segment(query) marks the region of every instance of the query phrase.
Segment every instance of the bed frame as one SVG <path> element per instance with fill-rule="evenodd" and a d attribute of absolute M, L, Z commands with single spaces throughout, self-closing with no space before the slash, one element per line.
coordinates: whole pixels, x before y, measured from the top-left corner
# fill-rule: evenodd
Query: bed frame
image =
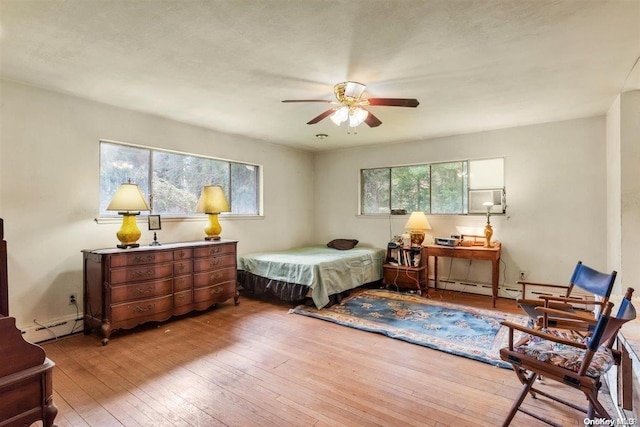
<path fill-rule="evenodd" d="M 15 326 L 15 318 L 8 316 L 8 285 L 6 244 L 3 233 L 3 220 L 0 218 L 0 238 L 2 242 L 0 253 L 0 283 L 3 288 L 1 294 L 3 311 L 0 315 L 0 353 L 2 360 L 0 367 L 0 427 L 30 425 L 37 421 L 42 420 L 44 427 L 54 427 L 53 423 L 58 411 L 53 401 L 52 382 L 52 371 L 55 364 L 46 357 L 44 349 L 23 339 L 21 331 Z"/>

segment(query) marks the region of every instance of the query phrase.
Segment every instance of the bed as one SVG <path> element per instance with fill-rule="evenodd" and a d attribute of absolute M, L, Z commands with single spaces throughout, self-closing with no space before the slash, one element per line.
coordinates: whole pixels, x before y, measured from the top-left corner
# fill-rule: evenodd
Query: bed
<path fill-rule="evenodd" d="M 300 301 L 309 295 L 316 306 L 321 308 L 329 304 L 331 297 L 363 285 L 380 281 L 382 277 L 382 267 L 386 253 L 384 249 L 363 247 L 341 250 L 319 245 L 272 252 L 263 252 L 244 255 L 239 257 L 238 262 L 239 278 L 243 291 L 251 295 L 272 295 L 282 300 L 292 302 Z"/>

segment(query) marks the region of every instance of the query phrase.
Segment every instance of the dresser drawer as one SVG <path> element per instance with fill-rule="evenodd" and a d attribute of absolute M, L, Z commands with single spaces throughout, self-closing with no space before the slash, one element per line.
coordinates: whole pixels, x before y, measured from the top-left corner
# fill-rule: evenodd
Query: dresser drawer
<path fill-rule="evenodd" d="M 178 292 L 183 290 L 192 289 L 193 285 L 193 276 L 191 275 L 188 275 L 184 276 L 174 277 L 174 283 L 173 288 L 174 292 Z"/>
<path fill-rule="evenodd" d="M 182 248 L 173 251 L 173 257 L 174 261 L 184 260 L 185 259 L 189 259 L 193 257 L 193 249 L 191 248 Z"/>
<path fill-rule="evenodd" d="M 178 292 L 174 294 L 174 311 L 178 314 L 182 314 L 187 312 L 191 310 L 191 308 L 193 301 L 193 290 L 189 290 L 185 291 Z M 184 308 L 186 311 L 181 310 Z"/>
<path fill-rule="evenodd" d="M 172 281 L 170 278 L 160 281 L 156 281 L 142 282 L 134 284 L 128 284 L 111 287 L 111 303 L 114 304 L 128 301 L 151 298 L 160 296 L 169 295 L 172 293 Z"/>
<path fill-rule="evenodd" d="M 203 303 L 210 303 L 223 302 L 235 295 L 236 289 L 236 281 L 226 282 L 203 288 L 194 289 L 193 294 L 193 299 L 194 305 L 203 307 Z"/>
<path fill-rule="evenodd" d="M 113 285 L 121 283 L 158 279 L 172 276 L 173 272 L 173 263 L 164 263 L 166 264 L 151 265 L 110 270 L 110 283 Z"/>
<path fill-rule="evenodd" d="M 194 258 L 198 258 L 207 257 L 225 254 L 233 254 L 235 257 L 235 245 L 231 244 L 219 244 L 215 245 L 210 245 L 199 247 L 194 248 Z"/>
<path fill-rule="evenodd" d="M 236 271 L 235 267 L 231 267 L 227 268 L 209 272 L 199 273 L 194 274 L 193 285 L 194 288 L 206 287 L 228 281 L 236 281 Z"/>
<path fill-rule="evenodd" d="M 206 258 L 198 258 L 194 259 L 194 272 L 199 272 L 219 269 L 232 266 L 235 267 L 236 263 L 235 255 L 223 255 L 214 257 Z"/>
<path fill-rule="evenodd" d="M 152 317 L 157 314 L 165 312 L 171 312 L 173 305 L 173 295 L 168 295 L 163 297 L 141 300 L 133 302 L 114 305 L 111 306 L 111 314 L 115 324 L 115 322 L 135 318 L 139 318 Z"/>
<path fill-rule="evenodd" d="M 112 255 L 110 258 L 110 264 L 111 268 L 130 266 L 149 264 L 161 263 L 173 261 L 173 251 L 155 251 L 153 252 L 140 252 L 136 253 Z"/>
<path fill-rule="evenodd" d="M 193 269 L 193 263 L 191 259 L 184 261 L 178 261 L 174 262 L 173 267 L 173 274 L 176 275 L 182 275 L 191 273 Z"/>

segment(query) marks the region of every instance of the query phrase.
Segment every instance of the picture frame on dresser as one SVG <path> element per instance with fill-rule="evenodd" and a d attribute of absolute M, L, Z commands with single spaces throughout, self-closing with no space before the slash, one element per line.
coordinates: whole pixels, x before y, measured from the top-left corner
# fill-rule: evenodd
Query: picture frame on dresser
<path fill-rule="evenodd" d="M 203 311 L 233 298 L 235 306 L 239 304 L 239 293 L 237 283 L 237 241 L 222 239 L 217 241 L 202 241 L 165 244 L 161 246 L 145 246 L 129 249 L 111 249 L 83 250 L 84 331 L 87 336 L 97 329 L 102 336 L 102 344 L 107 345 L 113 331 L 120 329 L 130 329 L 147 322 L 163 322 L 174 316 L 182 315 L 195 311 Z"/>
<path fill-rule="evenodd" d="M 148 229 L 151 231 L 161 230 L 161 216 L 159 215 L 148 215 Z"/>

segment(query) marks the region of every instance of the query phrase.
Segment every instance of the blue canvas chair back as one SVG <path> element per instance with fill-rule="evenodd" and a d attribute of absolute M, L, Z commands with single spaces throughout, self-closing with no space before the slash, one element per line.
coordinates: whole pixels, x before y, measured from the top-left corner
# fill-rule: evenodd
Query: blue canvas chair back
<path fill-rule="evenodd" d="M 572 287 L 576 286 L 595 295 L 608 299 L 611 293 L 616 278 L 617 272 L 613 271 L 609 274 L 602 273 L 591 268 L 583 264 L 579 261 L 574 271 L 570 282 Z"/>
<path fill-rule="evenodd" d="M 588 348 L 595 351 L 600 344 L 607 343 L 610 348 L 620 327 L 625 323 L 636 318 L 636 311 L 631 301 L 631 297 L 633 293 L 633 288 L 628 288 L 625 296 L 620 303 L 620 304 L 616 317 L 610 317 L 607 315 L 601 315 L 597 323 L 594 331 L 589 340 Z"/>

